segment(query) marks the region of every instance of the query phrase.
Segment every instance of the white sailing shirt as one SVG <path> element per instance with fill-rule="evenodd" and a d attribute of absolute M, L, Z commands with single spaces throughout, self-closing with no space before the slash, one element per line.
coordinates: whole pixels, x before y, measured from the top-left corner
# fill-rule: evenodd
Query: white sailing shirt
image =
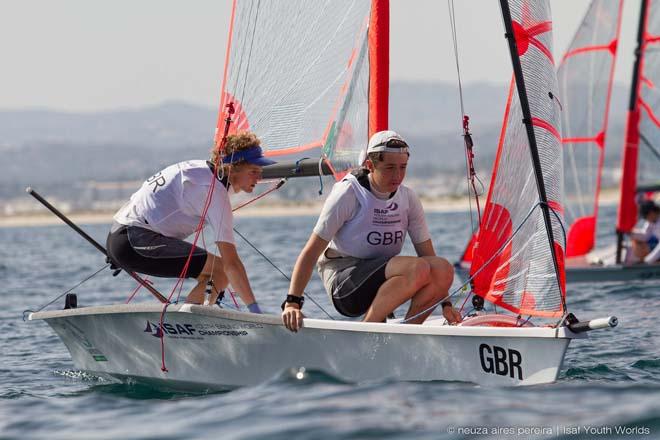
<path fill-rule="evenodd" d="M 644 220 L 632 230 L 631 238 L 648 243 L 650 248 L 650 253 L 644 258 L 644 262 L 649 264 L 657 262 L 660 258 L 660 245 L 658 245 L 658 241 L 660 238 L 660 221 L 654 223 Z M 634 257 L 632 255 L 630 259 L 632 262 L 636 262 Z M 630 252 L 631 256 L 632 252 Z"/>
<path fill-rule="evenodd" d="M 183 239 L 194 233 L 200 220 L 214 175 L 205 160 L 191 160 L 172 165 L 147 179 L 138 191 L 133 194 L 130 199 L 114 216 L 115 222 L 129 226 L 137 226 L 148 229 L 168 237 Z M 210 226 L 214 232 L 214 241 L 234 244 L 232 211 L 227 190 L 220 182 L 216 181 L 212 198 L 206 217 L 205 224 Z"/>
<path fill-rule="evenodd" d="M 335 254 L 364 259 L 396 256 L 401 252 L 407 231 L 413 243 L 418 244 L 430 239 L 430 235 L 421 203 L 414 192 L 401 184 L 392 198 L 381 199 L 361 185 L 355 176 L 349 175 L 343 180 L 335 184 L 324 205 L 313 232 L 324 240 L 330 241 L 328 248 L 333 250 Z"/>

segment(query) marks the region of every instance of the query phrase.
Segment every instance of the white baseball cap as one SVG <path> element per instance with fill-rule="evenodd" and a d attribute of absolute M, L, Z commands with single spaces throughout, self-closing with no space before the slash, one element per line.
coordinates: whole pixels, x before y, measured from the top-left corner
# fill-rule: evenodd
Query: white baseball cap
<path fill-rule="evenodd" d="M 374 152 L 385 152 L 408 153 L 409 147 L 403 138 L 397 133 L 391 130 L 384 130 L 376 133 L 372 135 L 368 143 L 367 154 Z"/>
<path fill-rule="evenodd" d="M 399 134 L 391 130 L 385 130 L 373 134 L 368 143 L 367 149 L 360 154 L 359 162 L 362 163 L 366 160 L 366 156 L 371 153 L 380 152 L 409 153 L 409 146 Z"/>

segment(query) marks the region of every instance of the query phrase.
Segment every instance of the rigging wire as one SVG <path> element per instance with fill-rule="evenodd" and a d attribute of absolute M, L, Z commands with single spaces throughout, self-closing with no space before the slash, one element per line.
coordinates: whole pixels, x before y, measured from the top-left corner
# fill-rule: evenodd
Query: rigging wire
<path fill-rule="evenodd" d="M 247 86 L 247 78 L 250 71 L 251 57 L 254 44 L 254 37 L 256 32 L 257 24 L 259 16 L 260 6 L 261 0 L 259 0 L 256 5 L 256 9 L 254 17 L 252 32 L 250 39 L 250 43 L 249 50 L 247 56 L 247 60 L 243 78 L 242 83 L 242 90 L 240 96 L 239 102 L 242 106 L 245 101 L 245 93 Z M 238 121 L 239 115 L 238 115 L 235 121 L 234 121 L 237 128 L 242 121 Z M 250 9 L 250 16 L 252 13 L 252 5 L 255 3 L 252 3 Z M 241 66 L 243 61 L 241 56 Z M 236 84 L 236 88 L 238 88 L 238 84 Z M 239 73 L 240 71 L 240 64 L 239 66 Z M 238 73 L 237 75 L 237 82 L 238 80 Z"/>
<path fill-rule="evenodd" d="M 90 275 L 71 288 L 56 297 L 51 301 L 42 306 L 36 310 L 27 309 L 23 311 L 23 321 L 27 320 L 26 319 L 26 315 L 30 313 L 35 313 L 40 311 L 44 309 L 58 300 L 65 295 L 70 293 L 77 288 L 110 266 L 110 264 L 108 263 L 95 272 Z"/>
<path fill-rule="evenodd" d="M 444 301 L 456 295 L 472 282 L 475 277 L 483 270 L 494 261 L 496 257 L 500 255 L 522 228 L 530 218 L 533 212 L 544 203 L 540 201 L 533 206 L 513 232 L 511 235 L 489 259 L 473 274 L 469 277 L 470 278 L 449 294 L 429 307 L 414 315 L 401 321 L 400 323 L 407 323 L 429 312 L 432 312 L 436 308 Z M 563 311 L 566 312 L 564 295 L 559 292 L 562 299 Z"/>
<path fill-rule="evenodd" d="M 561 228 L 563 240 L 563 248 L 566 249 L 567 243 L 567 237 L 565 228 L 561 217 L 552 206 L 546 202 L 544 203 L 548 208 L 550 212 L 554 215 L 558 223 Z M 564 313 L 568 313 L 566 301 L 565 296 L 565 292 L 560 291 L 561 303 L 562 301 L 562 306 Z M 561 282 L 560 284 L 560 289 L 561 291 Z M 557 278 L 559 275 L 557 272 Z M 565 290 L 565 283 L 564 288 Z"/>
<path fill-rule="evenodd" d="M 289 277 L 274 263 L 260 250 L 253 244 L 242 234 L 234 227 L 233 230 L 249 245 L 258 253 L 270 264 L 288 281 L 291 281 L 290 277 Z M 312 302 L 332 320 L 335 320 L 308 292 L 303 292 Z"/>
<path fill-rule="evenodd" d="M 462 90 L 462 82 L 461 78 L 458 51 L 457 30 L 456 26 L 455 13 L 455 9 L 453 0 L 447 0 L 448 4 L 450 21 L 450 28 L 452 36 L 453 48 L 455 59 L 456 68 L 457 72 L 460 104 L 461 110 L 461 117 L 465 116 L 463 95 Z"/>
<path fill-rule="evenodd" d="M 465 110 L 460 66 L 458 42 L 454 0 L 447 0 L 449 15 L 454 57 L 457 75 L 459 97 L 464 141 L 466 168 L 466 180 L 468 196 L 471 231 L 471 235 L 474 234 L 477 228 L 475 228 L 471 194 L 474 194 L 478 218 L 478 226 L 481 222 L 481 215 L 479 203 L 479 199 L 480 191 L 476 191 L 475 178 L 479 183 L 483 192 L 483 184 L 476 174 L 473 162 L 474 154 L 472 149 L 473 143 L 469 129 L 469 116 L 465 115 Z"/>

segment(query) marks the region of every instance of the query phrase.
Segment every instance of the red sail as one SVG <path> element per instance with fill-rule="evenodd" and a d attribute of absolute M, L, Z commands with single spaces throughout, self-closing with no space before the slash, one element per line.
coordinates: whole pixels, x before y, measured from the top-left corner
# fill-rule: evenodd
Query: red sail
<path fill-rule="evenodd" d="M 508 35 L 515 38 L 515 46 L 510 42 L 516 82 L 511 86 L 510 96 L 487 201 L 474 250 L 471 271 L 474 292 L 489 301 L 515 313 L 552 318 L 562 316 L 564 312 L 564 254 L 562 234 L 562 158 L 557 77 L 552 52 L 551 14 L 548 2 L 533 0 L 501 0 Z M 506 20 L 508 11 L 512 21 Z"/>
<path fill-rule="evenodd" d="M 638 32 L 638 47 L 637 58 L 633 73 L 631 96 L 627 121 L 626 132 L 623 154 L 621 189 L 621 195 L 617 223 L 617 231 L 621 233 L 629 233 L 637 222 L 637 211 L 636 194 L 648 187 L 658 188 L 660 164 L 660 2 L 656 0 L 642 0 Z"/>

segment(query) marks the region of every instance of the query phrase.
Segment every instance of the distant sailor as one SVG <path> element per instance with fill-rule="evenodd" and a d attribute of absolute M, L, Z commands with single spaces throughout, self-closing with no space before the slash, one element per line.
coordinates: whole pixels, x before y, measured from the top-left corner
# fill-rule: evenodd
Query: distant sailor
<path fill-rule="evenodd" d="M 228 136 L 221 166 L 216 170 L 213 164 L 217 162 L 217 151 L 213 151 L 210 161 L 198 160 L 185 161 L 169 166 L 146 180 L 142 186 L 114 216 L 114 223 L 107 240 L 108 257 L 119 266 L 136 272 L 159 277 L 179 277 L 192 250 L 192 256 L 185 277 L 197 279 L 198 283 L 188 295 L 186 302 L 198 304 L 203 303 L 208 280 L 212 280 L 213 288 L 208 303 L 214 304 L 219 294 L 230 282 L 251 312 L 261 313 L 248 280 L 246 271 L 236 250 L 233 232 L 233 216 L 228 191 L 251 193 L 261 176 L 263 166 L 276 163 L 262 156 L 259 139 L 252 133 L 245 132 Z M 195 232 L 200 221 L 214 175 L 217 180 L 205 221 L 211 228 L 221 256 L 218 256 L 183 240 Z"/>
<path fill-rule="evenodd" d="M 311 276 L 315 263 L 334 306 L 343 315 L 349 317 L 364 316 L 364 322 L 383 322 L 398 306 L 411 300 L 406 318 L 413 317 L 445 298 L 453 280 L 453 268 L 447 260 L 436 256 L 420 201 L 411 189 L 402 185 L 409 157 L 409 146 L 395 131 L 381 131 L 373 135 L 368 143 L 365 167 L 336 183 L 324 206 L 311 236 L 295 263 L 288 295 L 283 307 L 282 320 L 289 330 L 296 331 L 301 327 L 303 315 L 301 311 L 303 291 Z M 451 323 L 460 322 L 461 316 L 447 300 L 442 305 L 443 316 Z M 406 234 L 410 235 L 418 257 L 400 256 Z M 430 310 L 410 322 L 421 323 L 428 317 Z"/>
<path fill-rule="evenodd" d="M 631 248 L 627 258 L 627 264 L 633 264 L 645 263 L 649 264 L 656 263 L 660 260 L 660 246 L 658 246 L 660 235 L 660 207 L 652 200 L 645 200 L 640 203 L 639 212 L 640 212 L 641 224 L 633 230 L 630 236 L 631 240 Z"/>

